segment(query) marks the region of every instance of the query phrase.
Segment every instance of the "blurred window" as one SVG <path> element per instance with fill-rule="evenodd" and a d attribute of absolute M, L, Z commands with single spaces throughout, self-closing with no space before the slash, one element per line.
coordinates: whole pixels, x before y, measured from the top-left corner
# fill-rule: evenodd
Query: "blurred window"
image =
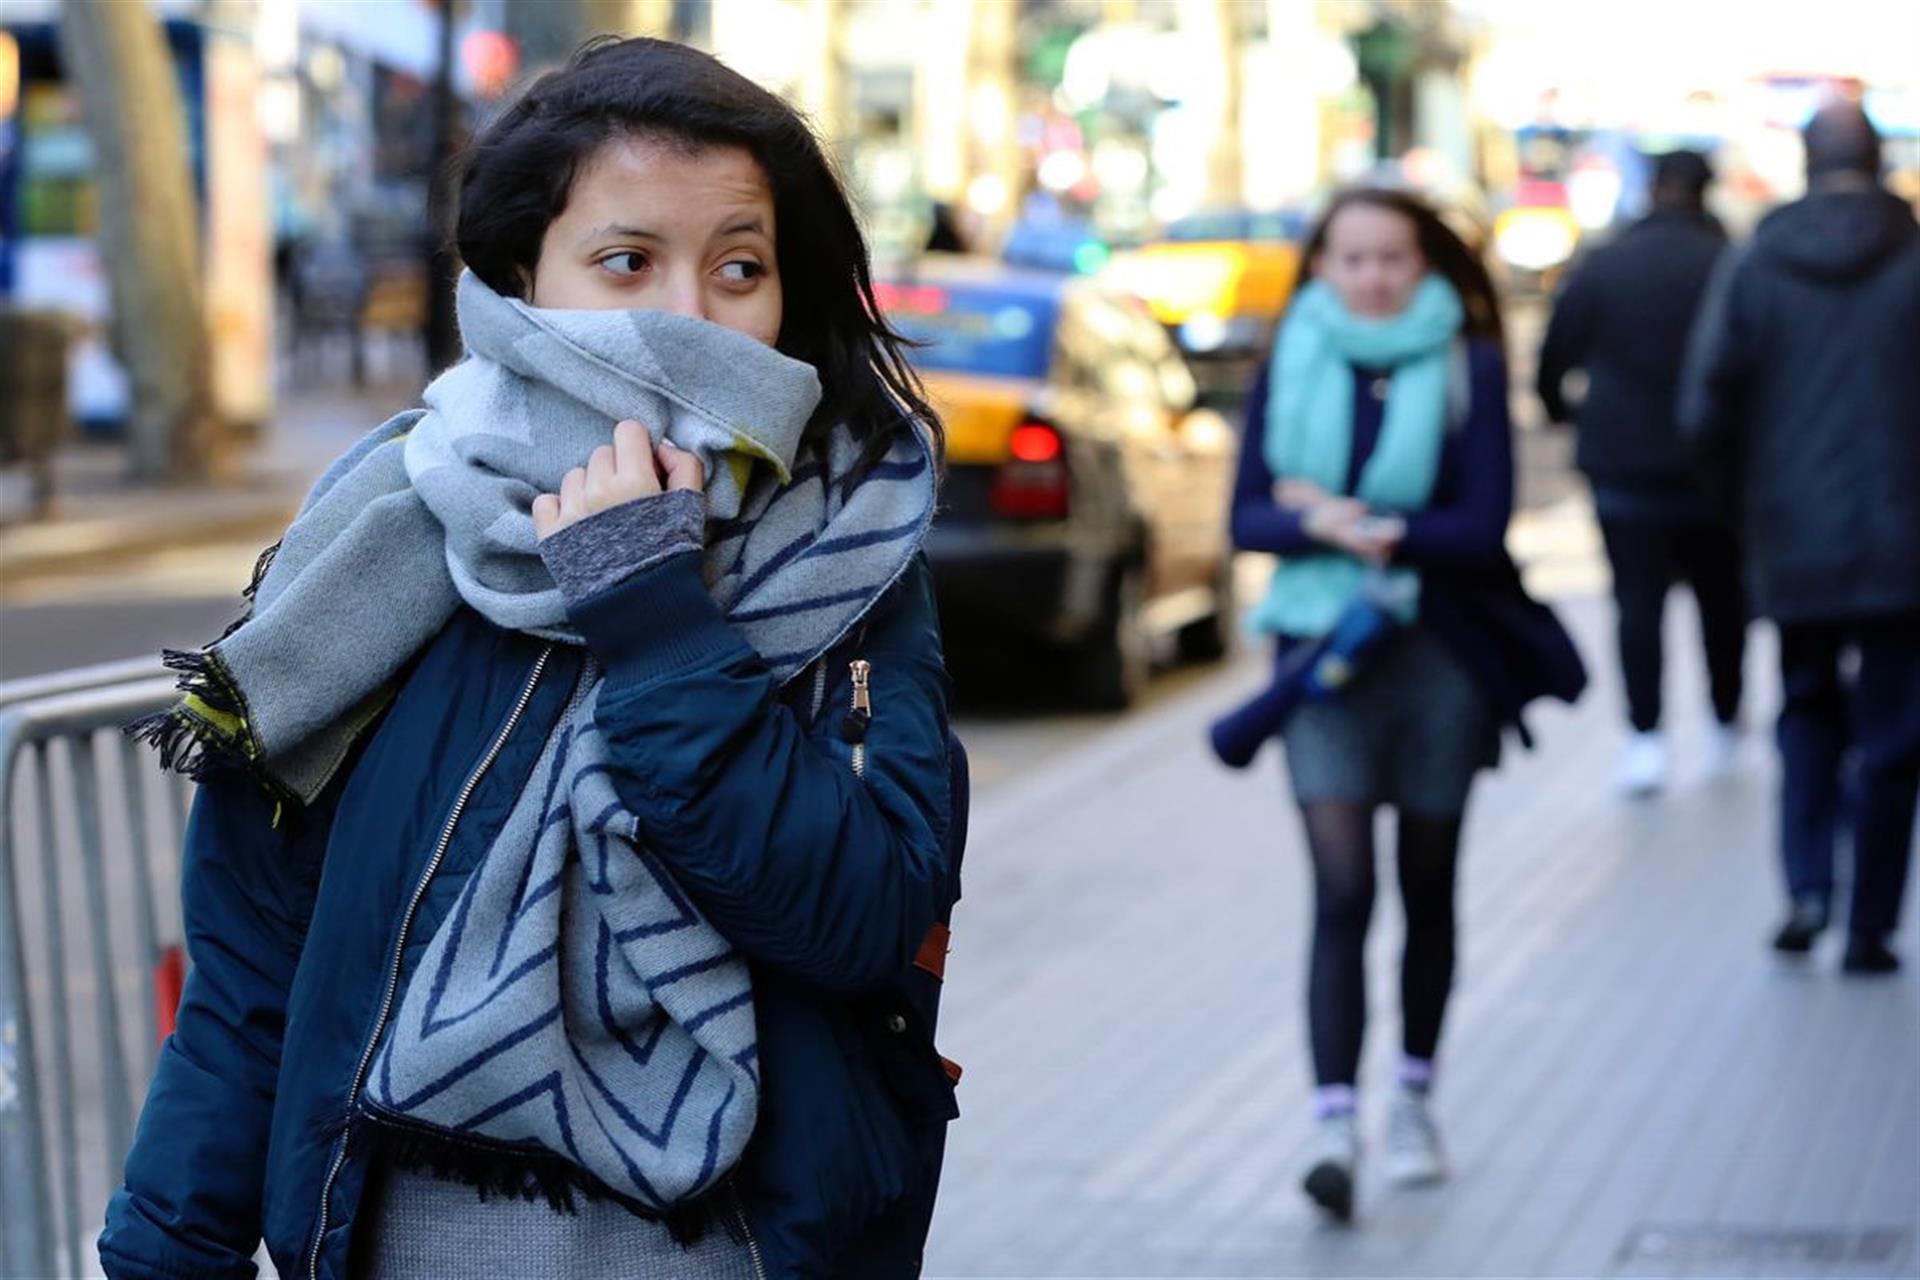
<path fill-rule="evenodd" d="M 1294 210 L 1257 211 L 1239 210 L 1221 210 L 1194 214 L 1171 223 L 1165 233 L 1165 240 L 1180 243 L 1211 242 L 1219 241 L 1265 243 L 1296 241 L 1305 238 L 1305 216 Z"/>
<path fill-rule="evenodd" d="M 1143 305 L 1135 300 L 1088 292 L 1072 296 L 1063 314 L 1056 342 L 1058 379 L 1065 385 L 1135 407 L 1161 408 L 1184 415 L 1198 398 L 1193 378 L 1164 329 Z"/>
<path fill-rule="evenodd" d="M 925 346 L 908 353 L 913 364 L 921 370 L 1005 377 L 1045 378 L 1059 310 L 1057 298 L 989 288 L 882 282 L 875 291 L 890 321 L 907 337 Z"/>
<path fill-rule="evenodd" d="M 1149 372 L 1153 385 L 1150 395 L 1155 402 L 1177 416 L 1190 412 L 1197 399 L 1197 387 L 1191 372 L 1165 328 L 1144 304 L 1132 299 L 1116 299 L 1116 307 L 1125 317 L 1128 328 L 1127 347 Z"/>

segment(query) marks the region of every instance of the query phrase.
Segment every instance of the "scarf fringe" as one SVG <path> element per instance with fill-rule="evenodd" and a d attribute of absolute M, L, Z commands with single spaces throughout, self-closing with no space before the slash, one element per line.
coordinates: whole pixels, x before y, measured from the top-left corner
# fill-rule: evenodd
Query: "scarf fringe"
<path fill-rule="evenodd" d="M 484 1201 L 499 1196 L 534 1202 L 543 1200 L 557 1214 L 576 1215 L 581 1201 L 615 1203 L 645 1220 L 659 1222 L 678 1245 L 690 1249 L 720 1222 L 736 1242 L 746 1242 L 731 1214 L 721 1211 L 719 1200 L 724 1193 L 719 1187 L 694 1200 L 660 1211 L 617 1193 L 573 1163 L 548 1151 L 477 1144 L 380 1115 L 367 1115 L 372 1122 L 357 1132 L 377 1145 L 379 1158 L 393 1167 L 468 1186 Z"/>
<path fill-rule="evenodd" d="M 188 696 L 214 712 L 247 724 L 247 707 L 237 685 L 213 649 L 253 619 L 256 597 L 283 544 L 278 540 L 260 552 L 242 595 L 246 610 L 214 642 L 200 650 L 162 650 L 162 666 L 180 675 L 177 686 L 184 698 L 163 711 L 123 726 L 123 732 L 132 740 L 157 750 L 163 771 L 179 773 L 201 783 L 215 774 L 238 769 L 254 773 L 277 799 L 288 799 L 286 792 L 256 766 L 257 748 L 245 735 L 236 737 L 190 709 L 185 700 Z"/>
<path fill-rule="evenodd" d="M 245 704 L 219 658 L 210 648 L 202 650 L 162 650 L 162 665 L 179 674 L 178 687 L 184 697 L 167 709 L 124 726 L 122 731 L 132 740 L 157 749 L 163 771 L 180 773 L 200 783 L 228 771 L 241 770 L 255 775 L 283 800 L 283 792 L 256 764 L 257 753 L 244 728 L 237 737 L 191 709 L 187 699 L 195 699 L 211 711 L 247 724 Z"/>

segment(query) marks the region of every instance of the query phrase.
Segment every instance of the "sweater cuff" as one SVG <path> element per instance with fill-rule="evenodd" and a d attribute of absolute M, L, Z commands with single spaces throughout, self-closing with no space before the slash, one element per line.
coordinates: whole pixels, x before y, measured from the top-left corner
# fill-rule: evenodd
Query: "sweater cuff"
<path fill-rule="evenodd" d="M 624 503 L 569 525 L 540 542 L 539 549 L 543 562 L 570 605 L 608 590 L 665 559 L 704 546 L 705 498 L 698 490 L 674 490 Z"/>
<path fill-rule="evenodd" d="M 570 605 L 570 617 L 610 675 L 624 682 L 643 683 L 693 669 L 753 655 L 753 650 L 726 620 L 702 579 L 700 553 L 686 551 L 661 559 L 610 588 Z"/>

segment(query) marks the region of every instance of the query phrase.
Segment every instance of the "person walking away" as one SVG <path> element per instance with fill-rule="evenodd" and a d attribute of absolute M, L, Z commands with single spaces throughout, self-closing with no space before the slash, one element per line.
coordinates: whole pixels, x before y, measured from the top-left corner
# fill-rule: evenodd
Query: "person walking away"
<path fill-rule="evenodd" d="M 1285 315 L 1272 361 L 1252 388 L 1231 519 L 1237 545 L 1283 557 L 1255 624 L 1277 639 L 1277 668 L 1327 634 L 1356 597 L 1384 576 L 1408 602 L 1403 623 L 1336 698 L 1295 708 L 1280 730 L 1313 864 L 1315 904 L 1307 1004 L 1318 1125 L 1304 1189 L 1330 1216 L 1351 1216 L 1359 1151 L 1356 1087 L 1367 1014 L 1363 956 L 1375 894 L 1374 812 L 1383 804 L 1398 812 L 1396 858 L 1407 933 L 1401 969 L 1402 1057 L 1387 1138 L 1389 1172 L 1399 1183 L 1439 1180 L 1446 1168 L 1430 1099 L 1456 956 L 1455 886 L 1467 798 L 1476 773 L 1497 758 L 1500 724 L 1516 717 L 1531 692 L 1507 681 L 1533 654 L 1504 647 L 1483 601 L 1525 599 L 1503 546 L 1514 484 L 1507 384 L 1498 305 L 1483 265 L 1425 204 L 1404 193 L 1363 188 L 1338 195 L 1304 248 L 1305 276 Z M 1584 678 L 1567 645 L 1575 683 Z"/>
<path fill-rule="evenodd" d="M 1742 512 L 1754 604 L 1779 627 L 1784 703 L 1777 732 L 1781 758 L 1780 837 L 1790 908 L 1773 944 L 1787 954 L 1806 953 L 1829 922 L 1842 807 L 1852 809 L 1852 899 L 1843 969 L 1854 974 L 1892 973 L 1900 964 L 1887 942 L 1897 927 L 1913 845 L 1920 762 L 1920 228 L 1911 209 L 1879 184 L 1880 139 L 1859 107 L 1839 102 L 1817 111 L 1804 130 L 1809 194 L 1766 217 L 1748 248 L 1719 269 L 1692 336 L 1680 407 L 1681 426 L 1701 454 L 1729 472 Z M 1853 804 L 1843 807 L 1846 768 L 1853 769 Z"/>
<path fill-rule="evenodd" d="M 1727 774 L 1736 762 L 1747 614 L 1737 538 L 1701 486 L 1676 424 L 1674 406 L 1690 325 L 1727 239 L 1703 203 L 1711 168 L 1698 152 L 1676 150 L 1654 161 L 1650 214 L 1583 260 L 1557 299 L 1538 358 L 1537 392 L 1552 422 L 1578 421 L 1578 466 L 1587 475 L 1612 572 L 1619 652 L 1631 730 L 1616 773 L 1621 792 L 1638 797 L 1656 793 L 1666 781 L 1671 753 L 1662 725 L 1663 619 L 1666 597 L 1677 580 L 1690 584 L 1698 604 L 1715 724 L 1706 743 L 1706 771 L 1711 777 Z M 1576 369 L 1586 374 L 1587 391 L 1576 410 L 1570 409 L 1563 386 Z"/>

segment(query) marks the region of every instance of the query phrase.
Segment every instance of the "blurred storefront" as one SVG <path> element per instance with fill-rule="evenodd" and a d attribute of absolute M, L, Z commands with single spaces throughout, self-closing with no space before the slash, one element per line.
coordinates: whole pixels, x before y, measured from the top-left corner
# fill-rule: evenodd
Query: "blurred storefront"
<path fill-rule="evenodd" d="M 398 332 L 418 322 L 425 294 L 429 186 L 446 144 L 433 102 L 445 47 L 450 49 L 457 138 L 516 85 L 597 32 L 670 36 L 704 47 L 808 111 L 852 180 L 883 259 L 911 258 L 930 244 L 994 253 L 1010 240 L 1079 270 L 1196 215 L 1302 214 L 1333 183 L 1383 174 L 1430 192 L 1471 225 L 1534 210 L 1508 248 L 1533 265 L 1570 254 L 1579 237 L 1637 213 L 1643 152 L 1686 143 L 1711 149 L 1722 167 L 1724 210 L 1737 227 L 1798 188 L 1797 123 L 1826 92 L 1857 94 L 1887 133 L 1896 186 L 1920 191 L 1920 67 L 1900 52 L 1920 46 L 1915 14 L 1844 0 L 1825 20 L 1802 15 L 1746 25 L 1649 1 L 1540 7 L 1527 0 L 365 0 L 145 0 L 163 16 L 179 75 L 209 248 L 209 322 L 218 340 L 222 404 L 233 417 L 258 418 L 271 403 L 275 320 L 290 325 L 306 262 L 317 286 L 351 278 L 361 313 Z M 85 420 L 111 421 L 125 395 L 99 332 L 107 298 L 93 232 L 89 145 L 58 63 L 57 0 L 6 0 L 0 7 L 0 297 L 68 310 L 93 327 L 76 358 L 75 409 Z"/>
<path fill-rule="evenodd" d="M 70 355 L 70 410 L 77 421 L 96 431 L 113 429 L 124 413 L 128 388 L 107 344 L 108 290 L 100 248 L 95 242 L 98 192 L 91 174 L 92 153 L 76 94 L 62 73 L 54 3 L 12 0 L 0 25 L 0 62 L 11 91 L 0 95 L 0 301 L 21 308 L 62 312 L 74 319 L 77 338 Z M 257 82 L 250 47 L 229 32 L 197 20 L 198 4 L 156 3 L 178 77 L 194 182 L 208 233 L 208 323 L 216 344 L 215 389 L 222 411 L 234 422 L 259 422 L 270 408 L 270 300 L 263 201 L 264 159 L 251 118 Z"/>
<path fill-rule="evenodd" d="M 432 239 L 426 199 L 437 156 L 430 94 L 438 70 L 442 13 L 438 0 L 146 0 L 161 19 L 178 74 L 194 183 L 199 195 L 206 249 L 207 305 L 218 404 L 228 421 L 257 424 L 270 416 L 276 384 L 276 325 L 290 319 L 285 303 L 303 259 L 317 254 L 350 281 L 359 310 L 397 331 L 418 328 L 424 287 L 423 259 Z M 97 244 L 91 150 L 73 87 L 62 74 L 55 0 L 9 0 L 0 11 L 0 90 L 0 147 L 0 301 L 66 312 L 80 324 L 70 380 L 73 416 L 98 431 L 112 431 L 124 414 L 126 387 L 106 340 L 108 291 Z M 468 117 L 508 88 L 520 70 L 517 47 L 500 29 L 509 0 L 467 0 L 456 8 L 456 87 Z"/>
<path fill-rule="evenodd" d="M 1717 211 L 1736 233 L 1745 231 L 1771 206 L 1800 194 L 1804 178 L 1798 129 L 1824 98 L 1835 94 L 1861 100 L 1886 137 L 1890 182 L 1913 199 L 1920 189 L 1920 7 L 1850 0 L 1745 15 L 1721 6 L 1671 5 L 1650 0 L 1570 1 L 1546 8 L 1526 0 L 1455 0 L 1481 33 L 1470 86 L 1476 108 L 1488 123 L 1483 161 L 1502 207 L 1538 209 L 1556 205 L 1572 237 L 1603 231 L 1644 211 L 1645 156 L 1684 145 L 1710 154 L 1720 179 L 1712 197 Z M 1524 253 L 1544 253 L 1544 232 L 1520 247 Z"/>

